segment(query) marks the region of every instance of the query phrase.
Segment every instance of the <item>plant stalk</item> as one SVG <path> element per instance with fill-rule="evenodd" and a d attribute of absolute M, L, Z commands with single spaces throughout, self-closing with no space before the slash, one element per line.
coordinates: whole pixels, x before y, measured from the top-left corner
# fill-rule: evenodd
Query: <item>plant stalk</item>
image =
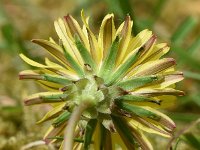
<path fill-rule="evenodd" d="M 79 106 L 75 107 L 68 122 L 68 123 L 64 132 L 64 150 L 72 150 L 73 148 L 74 136 L 74 132 L 77 124 L 80 119 L 81 116 L 85 109 L 87 109 L 89 107 L 89 103 L 85 102 L 81 102 Z"/>

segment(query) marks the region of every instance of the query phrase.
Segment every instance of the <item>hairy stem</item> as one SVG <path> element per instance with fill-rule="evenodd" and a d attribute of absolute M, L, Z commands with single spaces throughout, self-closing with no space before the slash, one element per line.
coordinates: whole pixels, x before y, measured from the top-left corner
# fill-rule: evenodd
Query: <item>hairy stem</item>
<path fill-rule="evenodd" d="M 73 149 L 74 133 L 75 129 L 77 124 L 80 119 L 81 116 L 85 109 L 89 107 L 89 104 L 86 102 L 87 103 L 83 102 L 79 105 L 80 106 L 75 107 L 73 111 L 66 127 L 64 134 L 64 150 L 71 150 Z"/>

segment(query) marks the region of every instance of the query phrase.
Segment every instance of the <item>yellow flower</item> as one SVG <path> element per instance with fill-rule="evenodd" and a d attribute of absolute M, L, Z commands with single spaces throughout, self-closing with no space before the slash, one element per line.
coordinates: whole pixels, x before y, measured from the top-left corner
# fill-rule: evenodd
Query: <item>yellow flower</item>
<path fill-rule="evenodd" d="M 44 103 L 51 104 L 52 108 L 38 123 L 52 120 L 52 124 L 44 137 L 46 143 L 54 142 L 62 140 L 61 148 L 70 149 L 86 149 L 90 148 L 97 149 L 115 149 L 120 147 L 123 149 L 133 149 L 138 148 L 147 149 L 153 149 L 143 132 L 158 134 L 165 137 L 171 137 L 176 124 L 170 118 L 157 110 L 163 108 L 171 106 L 177 96 L 185 94 L 181 91 L 174 89 L 175 83 L 181 81 L 183 77 L 182 73 L 175 71 L 175 60 L 171 58 L 161 58 L 170 50 L 166 43 L 156 44 L 156 36 L 150 31 L 146 29 L 142 31 L 135 37 L 131 35 L 132 22 L 129 16 L 126 17 L 124 22 L 117 28 L 115 27 L 113 14 L 106 15 L 103 20 L 100 28 L 98 38 L 94 34 L 91 30 L 88 24 L 88 18 L 86 19 L 83 12 L 81 14 L 83 25 L 82 29 L 77 21 L 70 15 L 65 16 L 63 19 L 59 19 L 54 23 L 56 31 L 59 37 L 59 45 L 51 37 L 50 40 L 34 39 L 33 42 L 41 46 L 57 59 L 57 63 L 52 62 L 47 58 L 45 58 L 45 64 L 41 64 L 32 60 L 20 53 L 20 57 L 26 62 L 38 69 L 21 71 L 19 75 L 20 79 L 33 79 L 50 91 L 35 94 L 28 97 L 25 101 L 25 105 L 42 104 Z"/>

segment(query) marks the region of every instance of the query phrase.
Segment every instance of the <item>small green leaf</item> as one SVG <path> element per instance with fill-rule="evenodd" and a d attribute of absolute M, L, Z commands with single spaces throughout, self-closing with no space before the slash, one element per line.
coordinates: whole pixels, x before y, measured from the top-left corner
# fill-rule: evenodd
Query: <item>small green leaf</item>
<path fill-rule="evenodd" d="M 187 17 L 177 29 L 174 33 L 171 38 L 171 41 L 177 45 L 183 44 L 182 43 L 184 39 L 189 33 L 197 24 L 198 23 L 198 19 L 191 16 Z"/>
<path fill-rule="evenodd" d="M 64 85 L 70 84 L 71 82 L 72 81 L 64 77 L 60 76 L 55 76 L 47 74 L 44 74 L 40 76 L 44 77 L 43 78 L 43 80 L 52 82 Z"/>
<path fill-rule="evenodd" d="M 31 105 L 45 103 L 54 103 L 66 101 L 66 99 L 68 96 L 68 94 L 61 93 L 57 94 L 51 93 L 53 94 L 49 93 L 50 94 L 37 93 L 37 95 L 36 96 L 32 95 L 34 96 L 30 96 L 25 100 L 24 104 L 25 102 L 25 105 Z"/>
<path fill-rule="evenodd" d="M 87 123 L 85 135 L 84 140 L 84 149 L 87 150 L 89 149 L 91 143 L 92 137 L 92 136 L 94 132 L 95 126 L 96 128 L 97 120 L 95 119 L 90 119 L 88 123 Z"/>
<path fill-rule="evenodd" d="M 77 48 L 79 51 L 86 65 L 87 64 L 91 66 L 93 70 L 96 70 L 96 65 L 94 61 L 89 52 L 82 43 L 77 35 L 75 35 L 75 43 L 77 47 Z"/>
<path fill-rule="evenodd" d="M 133 105 L 131 105 L 127 103 L 121 102 L 117 102 L 117 104 L 120 108 L 125 110 L 129 112 L 137 115 L 143 117 L 145 117 L 158 121 L 162 118 L 160 116 L 154 113 L 139 106 Z"/>
<path fill-rule="evenodd" d="M 113 76 L 110 76 L 110 79 L 106 81 L 105 81 L 107 85 L 111 85 L 118 79 L 124 75 L 128 70 L 137 60 L 144 49 L 143 47 L 140 49 L 130 56 L 131 57 L 127 59 L 126 62 L 124 62 L 118 70 L 111 75 Z"/>
<path fill-rule="evenodd" d="M 110 74 L 112 71 L 115 65 L 115 63 L 117 55 L 119 44 L 119 37 L 116 37 L 116 38 L 112 44 L 108 52 L 108 54 L 104 61 L 102 66 L 100 70 L 99 76 L 105 79 L 105 78 L 109 78 Z"/>
<path fill-rule="evenodd" d="M 119 102 L 119 101 L 115 103 L 119 106 L 117 107 L 119 107 L 124 110 L 128 112 L 132 115 L 137 115 L 141 117 L 146 117 L 150 119 L 154 120 L 161 124 L 161 125 L 166 127 L 170 129 L 171 130 L 173 130 L 175 127 L 175 125 L 173 121 L 163 114 L 161 115 L 160 116 L 159 112 L 156 111 L 147 107 L 142 107 L 134 105 L 128 104 L 129 103 Z"/>
<path fill-rule="evenodd" d="M 147 85 L 152 83 L 158 80 L 159 78 L 158 76 L 154 75 L 150 75 L 150 76 L 134 77 L 130 79 L 120 82 L 119 82 L 118 86 L 124 89 L 125 90 L 129 90 L 127 91 L 131 90 Z"/>
<path fill-rule="evenodd" d="M 57 117 L 53 122 L 52 124 L 54 127 L 58 127 L 59 126 L 68 120 L 70 116 L 70 113 L 67 111 L 64 112 Z"/>
<path fill-rule="evenodd" d="M 130 95 L 125 95 L 120 97 L 115 100 L 118 100 L 124 102 L 150 102 L 155 103 L 159 105 L 161 104 L 161 101 L 160 100 L 156 100 L 152 98 L 142 96 L 134 95 L 128 94 Z"/>
<path fill-rule="evenodd" d="M 42 96 L 39 97 L 44 100 L 44 102 L 48 103 L 49 102 L 53 102 L 62 101 L 66 100 L 66 99 L 68 95 L 66 94 L 53 94 L 51 95 L 50 95 L 46 96 L 48 95 Z"/>

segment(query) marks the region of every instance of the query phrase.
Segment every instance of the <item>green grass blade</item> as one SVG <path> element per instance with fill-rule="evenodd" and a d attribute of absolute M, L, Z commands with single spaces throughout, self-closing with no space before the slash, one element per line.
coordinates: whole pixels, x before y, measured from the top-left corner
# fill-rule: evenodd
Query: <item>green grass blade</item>
<path fill-rule="evenodd" d="M 106 57 L 102 66 L 100 70 L 99 76 L 105 79 L 106 80 L 105 78 L 109 78 L 109 75 L 112 71 L 115 65 L 115 61 L 116 61 L 117 54 L 119 43 L 119 38 L 117 37 L 112 44 L 112 45 L 109 50 L 107 57 Z"/>
<path fill-rule="evenodd" d="M 156 18 L 155 19 L 160 15 L 164 6 L 165 6 L 166 0 L 157 0 L 156 5 L 154 6 L 152 15 Z"/>
<path fill-rule="evenodd" d="M 190 96 L 192 101 L 195 102 L 200 108 L 200 94 L 196 95 L 192 95 Z"/>
<path fill-rule="evenodd" d="M 132 5 L 130 0 L 105 0 L 105 1 L 109 7 L 108 7 L 110 11 L 116 13 L 114 14 L 118 14 L 121 18 L 126 18 L 124 17 L 128 15 L 126 14 L 129 14 L 134 23 L 133 22 L 132 31 L 135 36 L 138 32 L 139 34 L 139 31 L 137 25 L 136 18 L 133 12 L 133 8 L 131 7 L 134 5 Z"/>
<path fill-rule="evenodd" d="M 200 73 L 196 73 L 188 71 L 184 71 L 183 75 L 184 73 L 184 77 L 196 80 L 200 80 Z"/>
<path fill-rule="evenodd" d="M 187 17 L 177 29 L 174 33 L 171 38 L 171 41 L 177 45 L 183 44 L 182 43 L 185 38 L 190 32 L 197 24 L 198 22 L 197 18 L 195 18 L 191 16 L 190 16 L 188 17 Z"/>
<path fill-rule="evenodd" d="M 191 133 L 187 133 L 183 135 L 182 138 L 184 140 L 188 143 L 194 148 L 199 149 L 200 147 L 200 139 L 198 139 Z"/>
<path fill-rule="evenodd" d="M 197 120 L 199 118 L 199 114 L 191 113 L 180 113 L 175 112 L 171 113 L 168 113 L 167 115 L 174 120 L 189 123 L 187 122 L 191 122 Z"/>
<path fill-rule="evenodd" d="M 199 50 L 200 50 L 200 37 L 198 37 L 191 45 L 188 49 L 189 53 L 194 53 Z"/>
<path fill-rule="evenodd" d="M 180 61 L 184 62 L 184 63 L 192 68 L 199 70 L 200 70 L 200 61 L 197 60 L 190 56 L 185 50 L 181 48 L 176 46 L 172 46 L 172 48 L 177 55 L 179 56 L 180 60 Z"/>

